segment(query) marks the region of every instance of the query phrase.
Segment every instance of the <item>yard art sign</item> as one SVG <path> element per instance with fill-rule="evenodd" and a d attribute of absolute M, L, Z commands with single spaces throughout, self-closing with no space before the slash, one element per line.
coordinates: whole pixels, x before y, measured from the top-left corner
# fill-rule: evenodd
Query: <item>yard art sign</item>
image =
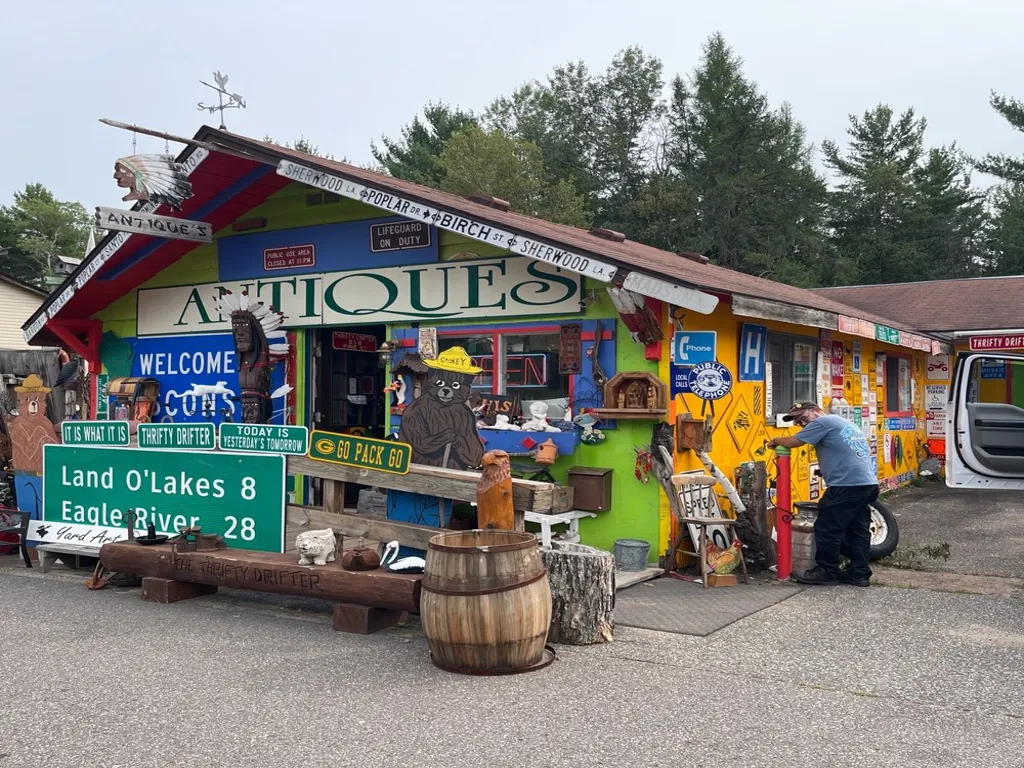
<path fill-rule="evenodd" d="M 200 526 L 204 532 L 222 536 L 229 547 L 263 551 L 283 552 L 285 531 L 285 460 L 283 456 L 228 453 L 50 445 L 43 448 L 43 518 L 32 526 L 31 537 L 42 542 L 62 542 L 96 546 L 127 538 L 125 515 L 129 510 L 136 514 L 135 529 L 142 532 L 152 522 L 158 534 L 176 535 L 182 527 Z"/>
<path fill-rule="evenodd" d="M 403 475 L 409 472 L 413 447 L 407 443 L 315 430 L 310 435 L 308 457 L 314 460 Z"/>

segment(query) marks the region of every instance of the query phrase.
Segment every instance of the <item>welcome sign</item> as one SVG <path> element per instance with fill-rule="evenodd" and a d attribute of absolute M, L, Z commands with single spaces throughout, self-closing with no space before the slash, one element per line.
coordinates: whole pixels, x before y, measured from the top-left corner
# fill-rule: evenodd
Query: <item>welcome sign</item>
<path fill-rule="evenodd" d="M 405 321 L 493 317 L 499 314 L 506 317 L 581 313 L 581 278 L 575 274 L 529 258 L 517 257 L 498 259 L 287 276 L 140 290 L 138 294 L 138 336 L 203 333 L 230 330 L 230 319 L 219 315 L 213 303 L 221 290 L 244 291 L 285 314 L 284 327 L 391 323 Z"/>

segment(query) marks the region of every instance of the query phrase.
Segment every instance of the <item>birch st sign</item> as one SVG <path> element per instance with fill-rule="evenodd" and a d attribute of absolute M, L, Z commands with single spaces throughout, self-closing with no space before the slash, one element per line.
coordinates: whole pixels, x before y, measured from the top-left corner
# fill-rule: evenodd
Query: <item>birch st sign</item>
<path fill-rule="evenodd" d="M 457 233 L 478 241 L 508 249 L 512 253 L 526 256 L 605 282 L 610 282 L 617 270 L 615 266 L 596 259 L 559 248 L 540 241 L 504 230 L 485 222 L 441 210 L 436 207 L 368 186 L 283 159 L 278 165 L 277 174 L 286 178 L 419 221 L 428 222 L 438 228 Z"/>
<path fill-rule="evenodd" d="M 212 227 L 205 222 L 182 219 L 141 212 L 127 211 L 97 206 L 95 217 L 97 226 L 105 229 L 147 235 L 158 237 L 208 243 L 213 242 Z"/>

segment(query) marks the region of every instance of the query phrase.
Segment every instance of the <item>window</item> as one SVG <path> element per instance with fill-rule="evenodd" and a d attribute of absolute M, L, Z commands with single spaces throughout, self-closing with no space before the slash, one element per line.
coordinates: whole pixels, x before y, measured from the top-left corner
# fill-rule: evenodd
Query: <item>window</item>
<path fill-rule="evenodd" d="M 887 413 L 910 413 L 912 409 L 910 359 L 890 355 L 885 358 L 885 404 Z"/>
<path fill-rule="evenodd" d="M 497 331 L 476 334 L 440 333 L 438 342 L 439 352 L 455 346 L 462 346 L 472 358 L 474 364 L 484 369 L 473 382 L 473 388 L 481 393 L 520 397 L 525 412 L 530 402 L 542 400 L 549 404 L 549 418 L 559 418 L 564 415 L 570 393 L 569 374 L 559 374 L 559 354 L 560 334 L 557 328 L 535 332 Z"/>
<path fill-rule="evenodd" d="M 796 401 L 816 401 L 816 355 L 818 340 L 811 338 L 769 333 L 768 338 L 766 359 L 771 366 L 771 380 L 767 385 L 771 387 L 772 399 L 772 412 L 766 415 L 772 418 L 787 411 Z"/>

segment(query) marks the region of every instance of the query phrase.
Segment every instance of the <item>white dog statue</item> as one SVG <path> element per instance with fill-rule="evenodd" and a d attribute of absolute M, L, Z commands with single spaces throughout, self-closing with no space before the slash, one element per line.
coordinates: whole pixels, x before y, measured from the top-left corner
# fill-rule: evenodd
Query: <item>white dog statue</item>
<path fill-rule="evenodd" d="M 328 528 L 320 530 L 306 531 L 298 534 L 296 538 L 296 548 L 300 555 L 298 565 L 323 565 L 336 560 L 336 551 L 337 547 L 335 535 L 333 529 Z"/>

